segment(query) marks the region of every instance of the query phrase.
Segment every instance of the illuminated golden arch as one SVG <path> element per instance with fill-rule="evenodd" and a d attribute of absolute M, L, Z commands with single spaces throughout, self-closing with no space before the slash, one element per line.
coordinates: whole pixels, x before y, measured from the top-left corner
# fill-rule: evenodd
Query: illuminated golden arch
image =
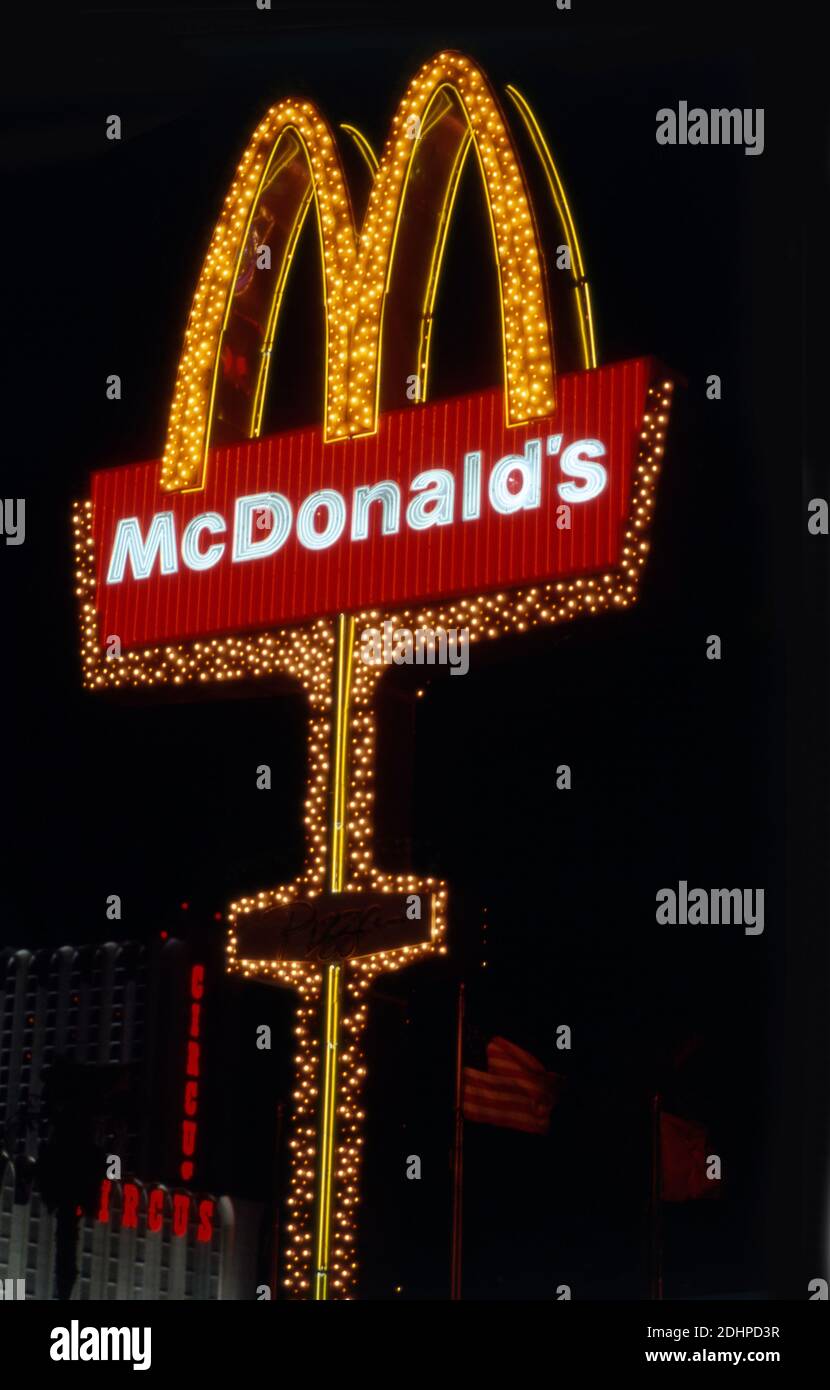
<path fill-rule="evenodd" d="M 178 370 L 161 470 L 162 487 L 170 491 L 201 488 L 217 422 L 237 438 L 259 434 L 271 351 L 288 270 L 308 209 L 315 206 L 322 253 L 326 332 L 324 439 L 333 441 L 375 432 L 380 403 L 382 334 L 385 314 L 395 309 L 395 331 L 384 339 L 384 374 L 401 386 L 412 372 L 419 377 L 425 395 L 432 311 L 447 229 L 461 171 L 471 148 L 480 168 L 491 223 L 500 290 L 507 423 L 514 425 L 552 412 L 555 404 L 555 370 L 542 261 L 535 225 L 517 154 L 490 84 L 475 64 L 461 54 L 446 52 L 425 64 L 412 80 L 398 108 L 372 186 L 360 234 L 356 232 L 347 184 L 331 127 L 312 103 L 286 100 L 272 107 L 257 127 L 241 161 L 214 232 L 195 293 Z M 415 154 L 431 168 L 419 217 L 408 193 Z M 253 261 L 267 243 L 272 275 L 257 277 Z M 237 350 L 253 323 L 261 331 L 254 350 Z M 402 354 L 400 370 L 386 362 L 387 347 Z M 255 302 L 244 315 L 234 303 L 246 294 Z M 258 354 L 255 384 L 251 382 L 250 354 Z M 392 275 L 395 265 L 406 265 L 406 274 Z M 444 120 L 449 108 L 456 122 Z M 246 393 L 237 387 L 246 376 Z"/>

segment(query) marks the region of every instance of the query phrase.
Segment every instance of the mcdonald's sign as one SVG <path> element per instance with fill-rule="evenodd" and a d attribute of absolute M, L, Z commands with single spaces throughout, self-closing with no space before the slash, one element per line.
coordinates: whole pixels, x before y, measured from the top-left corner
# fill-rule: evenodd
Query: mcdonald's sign
<path fill-rule="evenodd" d="M 448 51 L 424 66 L 406 90 L 379 162 L 360 133 L 347 126 L 370 167 L 373 181 L 362 226 L 356 225 L 335 131 L 311 102 L 285 100 L 270 109 L 254 131 L 222 209 L 193 297 L 161 459 L 99 470 L 75 516 L 86 682 L 91 687 L 266 675 L 291 664 L 299 652 L 287 630 L 344 612 L 389 616 L 424 609 L 435 624 L 450 616 L 470 628 L 471 638 L 631 603 L 643 563 L 672 384 L 649 358 L 598 367 L 588 283 L 573 219 L 546 141 L 527 102 L 511 87 L 506 93 L 547 183 L 568 270 L 556 269 L 545 253 L 519 153 L 494 89 L 471 60 Z M 430 351 L 437 287 L 460 176 L 467 164 L 478 170 L 488 210 L 501 314 L 503 382 L 467 397 L 430 400 Z M 284 291 L 298 237 L 309 220 L 317 227 L 327 325 L 320 426 L 261 438 L 263 408 Z M 569 371 L 557 371 L 570 340 Z"/>
<path fill-rule="evenodd" d="M 550 148 L 526 98 L 510 86 L 501 98 L 474 61 L 444 51 L 419 69 L 398 105 L 381 158 L 353 126 L 336 132 L 312 102 L 288 99 L 275 104 L 256 126 L 224 201 L 192 299 L 161 458 L 100 470 L 74 516 L 84 681 L 89 689 L 230 682 L 287 674 L 302 684 L 309 703 L 305 866 L 294 882 L 253 892 L 228 906 L 227 969 L 290 987 L 298 993 L 292 1152 L 281 1291 L 293 1298 L 348 1298 L 354 1296 L 367 992 L 378 974 L 446 950 L 447 888 L 442 881 L 378 867 L 372 848 L 375 694 L 383 667 L 358 660 L 357 632 L 391 618 L 409 628 L 466 627 L 470 643 L 632 605 L 645 562 L 672 394 L 672 378 L 649 357 L 599 366 L 587 275 L 572 215 Z M 484 190 L 500 312 L 502 378 L 458 399 L 432 400 L 431 347 L 437 289 L 459 183 L 467 166 Z M 319 245 L 325 328 L 325 367 L 316 426 L 263 437 L 263 411 L 288 273 L 305 224 Z M 357 227 L 340 148 L 354 140 L 372 187 Z"/>

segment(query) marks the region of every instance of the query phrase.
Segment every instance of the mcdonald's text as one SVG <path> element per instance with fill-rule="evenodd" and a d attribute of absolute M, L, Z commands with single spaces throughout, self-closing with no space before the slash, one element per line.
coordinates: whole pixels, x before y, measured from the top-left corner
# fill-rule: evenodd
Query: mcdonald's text
<path fill-rule="evenodd" d="M 331 612 L 379 607 L 386 611 L 410 602 L 608 570 L 618 562 L 624 527 L 630 511 L 636 455 L 651 372 L 647 359 L 562 376 L 560 402 L 553 415 L 508 428 L 502 392 L 498 389 L 381 415 L 376 434 L 326 444 L 318 427 L 213 450 L 204 488 L 170 495 L 159 491 L 157 463 L 101 470 L 93 476 L 93 520 L 100 640 L 118 633 L 123 648 L 157 640 L 232 632 L 307 619 Z"/>

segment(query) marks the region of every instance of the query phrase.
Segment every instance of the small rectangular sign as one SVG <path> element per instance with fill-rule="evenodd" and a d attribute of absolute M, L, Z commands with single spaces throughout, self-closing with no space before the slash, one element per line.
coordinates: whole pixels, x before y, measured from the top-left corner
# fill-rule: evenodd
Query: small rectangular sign
<path fill-rule="evenodd" d="M 239 960 L 294 962 L 311 961 L 330 963 L 429 942 L 432 918 L 432 895 L 363 891 L 337 894 L 327 893 L 282 904 L 240 917 L 235 925 L 236 955 Z M 410 916 L 416 909 L 419 916 Z"/>
<path fill-rule="evenodd" d="M 99 642 L 117 634 L 123 651 L 152 642 L 231 634 L 295 623 L 330 613 L 376 608 L 390 614 L 404 605 L 613 570 L 621 559 L 622 536 L 631 508 L 640 433 L 654 366 L 647 358 L 560 377 L 558 407 L 551 416 L 516 427 L 506 426 L 503 392 L 498 389 L 387 413 L 373 435 L 325 445 L 319 426 L 216 449 L 208 460 L 206 487 L 181 494 L 160 491 L 158 462 L 98 470 L 92 478 L 93 528 Z"/>

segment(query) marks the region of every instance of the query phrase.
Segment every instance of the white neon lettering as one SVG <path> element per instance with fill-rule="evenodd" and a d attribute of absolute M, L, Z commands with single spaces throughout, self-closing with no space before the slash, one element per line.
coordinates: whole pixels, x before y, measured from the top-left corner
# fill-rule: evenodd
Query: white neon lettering
<path fill-rule="evenodd" d="M 292 520 L 292 508 L 287 499 L 279 493 L 260 493 L 239 498 L 236 502 L 232 559 L 236 562 L 262 558 L 276 553 L 284 543 L 289 534 Z M 251 536 L 252 518 L 255 512 L 270 510 L 273 518 L 272 529 L 261 539 L 253 540 Z"/>
<path fill-rule="evenodd" d="M 501 514 L 510 514 L 522 509 L 538 508 L 541 501 L 541 440 L 530 440 L 525 445 L 524 456 L 508 455 L 497 462 L 491 473 L 489 483 L 489 498 L 494 509 Z M 521 484 L 515 492 L 510 489 L 510 477 L 517 472 L 521 474 Z"/>
<path fill-rule="evenodd" d="M 380 501 L 382 508 L 381 535 L 395 535 L 399 530 L 401 505 L 400 490 L 397 484 L 390 480 L 384 480 L 371 487 L 363 486 L 356 488 L 354 494 L 351 536 L 353 540 L 363 540 L 368 538 L 369 522 L 369 507 L 373 501 Z"/>
<path fill-rule="evenodd" d="M 432 469 L 421 472 L 412 480 L 411 489 L 423 493 L 411 501 L 407 509 L 407 522 L 416 531 L 423 530 L 435 525 L 446 525 L 452 523 L 454 506 L 454 479 L 450 470 Z"/>
<path fill-rule="evenodd" d="M 464 458 L 464 480 L 462 506 L 462 521 L 479 519 L 480 513 L 481 475 L 481 452 L 468 452 Z"/>
<path fill-rule="evenodd" d="M 346 522 L 346 505 L 343 496 L 335 490 L 325 489 L 309 495 L 299 509 L 297 517 L 297 535 L 300 542 L 308 549 L 317 550 L 327 548 L 336 542 L 342 533 Z M 321 506 L 328 509 L 328 520 L 324 530 L 318 532 L 315 528 L 315 513 Z"/>
<path fill-rule="evenodd" d="M 192 570 L 201 571 L 212 568 L 220 559 L 225 549 L 225 542 L 219 542 L 209 546 L 202 552 L 199 547 L 201 532 L 207 531 L 214 535 L 224 533 L 226 528 L 224 519 L 219 513 L 209 512 L 196 517 L 189 522 L 183 533 L 181 545 L 181 553 L 184 564 Z"/>
<path fill-rule="evenodd" d="M 241 496 L 235 501 L 232 547 L 224 539 L 209 543 L 208 536 L 224 536 L 229 527 L 224 516 L 212 510 L 193 517 L 183 529 L 180 548 L 182 565 L 193 572 L 207 571 L 218 565 L 230 548 L 233 563 L 272 558 L 291 536 L 295 512 L 287 497 L 275 491 Z M 454 523 L 456 483 L 461 490 L 461 522 L 481 520 L 483 452 L 475 449 L 464 454 L 460 479 L 450 469 L 432 468 L 418 473 L 409 484 L 410 496 L 405 515 L 407 526 L 416 532 Z M 139 517 L 122 518 L 116 526 L 106 583 L 120 584 L 130 568 L 136 581 L 149 578 L 154 571 L 163 575 L 177 574 L 179 567 L 175 514 L 171 511 L 154 514 L 144 535 Z M 494 511 L 505 516 L 542 506 L 542 440 L 536 439 L 525 442 L 522 454 L 509 454 L 495 461 L 488 479 L 488 499 Z M 564 502 L 581 504 L 597 498 L 608 485 L 608 468 L 597 460 L 606 456 L 606 446 L 598 439 L 579 439 L 562 450 L 563 435 L 557 434 L 545 438 L 545 454 L 559 457 L 559 468 L 568 480 L 555 483 L 555 491 Z M 401 529 L 402 486 L 389 478 L 373 484 L 355 487 L 351 496 L 351 540 L 398 535 Z M 318 552 L 336 544 L 347 526 L 347 500 L 339 490 L 321 488 L 304 499 L 296 514 L 296 540 L 307 549 Z M 379 504 L 380 512 L 372 528 L 373 504 Z"/>
<path fill-rule="evenodd" d="M 117 584 L 123 581 L 128 558 L 131 563 L 134 579 L 139 580 L 149 578 L 159 552 L 161 559 L 161 574 L 177 573 L 178 565 L 176 551 L 175 524 L 172 511 L 154 514 L 147 533 L 146 540 L 142 539 L 139 519 L 135 517 L 122 519 L 117 526 L 106 583 Z"/>
<path fill-rule="evenodd" d="M 562 472 L 571 477 L 583 479 L 584 483 L 581 487 L 571 482 L 559 483 L 558 492 L 562 499 L 568 502 L 582 503 L 593 499 L 603 491 L 607 482 L 607 471 L 602 464 L 588 461 L 605 456 L 606 451 L 603 444 L 594 438 L 577 441 L 565 448 L 560 461 Z M 581 458 L 581 454 L 586 454 L 588 458 Z"/>

